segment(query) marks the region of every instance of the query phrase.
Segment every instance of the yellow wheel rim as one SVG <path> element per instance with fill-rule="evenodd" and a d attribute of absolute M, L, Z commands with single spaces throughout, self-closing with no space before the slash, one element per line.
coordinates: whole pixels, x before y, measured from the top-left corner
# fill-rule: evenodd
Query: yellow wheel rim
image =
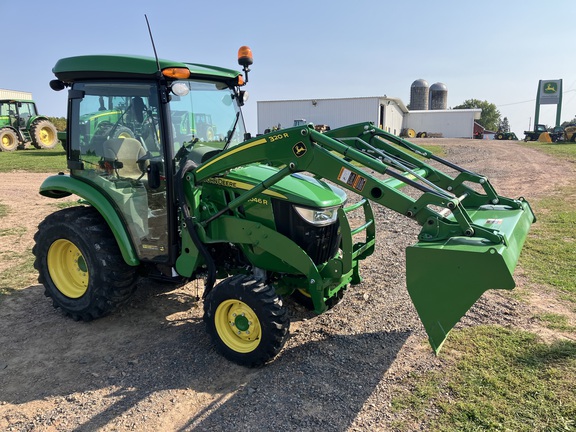
<path fill-rule="evenodd" d="M 89 274 L 85 260 L 79 249 L 70 240 L 60 239 L 54 242 L 50 247 L 48 251 L 47 258 L 48 269 L 52 280 L 59 291 L 68 298 L 78 298 L 85 294 L 88 288 Z"/>
<path fill-rule="evenodd" d="M 308 298 L 311 298 L 311 296 L 309 292 L 304 289 L 300 288 L 296 289 L 304 296 Z"/>
<path fill-rule="evenodd" d="M 260 343 L 262 332 L 260 323 L 254 311 L 246 304 L 239 300 L 231 299 L 221 303 L 216 310 L 215 315 L 215 324 L 216 330 L 221 340 L 232 350 L 239 353 L 248 353 L 254 351 Z"/>
<path fill-rule="evenodd" d="M 122 139 L 132 138 L 132 135 L 130 133 L 126 132 L 121 132 L 118 136 L 118 138 L 124 138 Z"/>
<path fill-rule="evenodd" d="M 13 148 L 16 144 L 16 142 L 11 135 L 5 134 L 2 137 L 2 144 L 3 148 L 9 149 Z"/>
<path fill-rule="evenodd" d="M 47 127 L 42 127 L 39 132 L 39 138 L 41 142 L 45 145 L 48 145 L 53 143 L 56 138 L 54 132 L 51 128 Z"/>

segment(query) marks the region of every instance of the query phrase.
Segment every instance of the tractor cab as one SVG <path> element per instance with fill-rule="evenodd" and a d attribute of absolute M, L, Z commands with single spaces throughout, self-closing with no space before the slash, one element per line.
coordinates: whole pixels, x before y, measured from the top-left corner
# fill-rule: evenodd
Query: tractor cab
<path fill-rule="evenodd" d="M 135 68 L 123 73 L 133 78 L 126 81 L 126 76 L 110 79 L 110 63 L 104 79 L 96 70 L 81 79 L 69 76 L 64 70 L 73 62 L 78 70 L 78 64 L 89 60 L 84 58 L 68 59 L 55 67 L 56 75 L 68 80 L 69 98 L 67 159 L 71 177 L 86 183 L 100 192 L 119 212 L 139 259 L 156 263 L 173 262 L 177 231 L 173 196 L 166 191 L 172 190 L 169 185 L 182 157 L 189 154 L 193 147 L 199 163 L 206 157 L 243 141 L 245 132 L 239 101 L 242 100 L 230 73 L 224 74 L 191 65 L 178 65 L 188 78 L 173 80 L 158 80 L 156 74 L 141 78 L 142 72 Z M 149 59 L 148 64 L 155 65 L 154 59 Z"/>
<path fill-rule="evenodd" d="M 0 100 L 0 126 L 8 125 L 18 129 L 25 129 L 27 126 L 30 119 L 31 118 L 38 116 L 37 110 L 34 102 L 30 101 Z"/>

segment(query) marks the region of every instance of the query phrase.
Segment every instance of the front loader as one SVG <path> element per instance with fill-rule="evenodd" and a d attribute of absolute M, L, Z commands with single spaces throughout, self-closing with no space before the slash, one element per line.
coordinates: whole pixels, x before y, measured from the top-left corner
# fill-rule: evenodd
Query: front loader
<path fill-rule="evenodd" d="M 217 350 L 230 360 L 249 367 L 263 364 L 276 356 L 288 338 L 289 318 L 283 299 L 291 294 L 319 314 L 336 305 L 351 286 L 361 283 L 360 262 L 375 251 L 376 228 L 372 205 L 381 205 L 416 221 L 421 227 L 417 243 L 407 249 L 407 288 L 436 353 L 450 330 L 485 291 L 492 288 L 513 289 L 513 272 L 534 216 L 527 201 L 499 196 L 486 178 L 436 156 L 367 122 L 319 133 L 312 125 L 301 125 L 255 137 L 245 132 L 241 108 L 248 94 L 242 89 L 252 62 L 251 50 L 242 46 L 238 57 L 245 73 L 222 68 L 143 57 L 86 56 L 61 59 L 53 69 L 57 79 L 50 83 L 55 90 L 69 89 L 67 157 L 69 172 L 46 178 L 39 193 L 54 198 L 78 195 L 81 205 L 56 212 L 40 224 L 33 253 L 40 280 L 55 305 L 76 320 L 91 320 L 108 314 L 131 298 L 138 276 L 179 284 L 203 278 L 204 322 Z M 216 134 L 204 134 L 190 127 L 190 120 L 200 113 L 210 118 Z M 118 112 L 113 122 L 97 127 L 99 107 Z M 362 222 L 353 226 L 347 214 L 360 211 Z M 358 199 L 349 203 L 347 191 Z M 455 173 L 451 176 L 433 165 Z"/>

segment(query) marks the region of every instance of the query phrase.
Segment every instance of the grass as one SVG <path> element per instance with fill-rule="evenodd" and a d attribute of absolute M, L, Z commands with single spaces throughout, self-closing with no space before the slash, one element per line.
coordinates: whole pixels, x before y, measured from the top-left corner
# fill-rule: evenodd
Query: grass
<path fill-rule="evenodd" d="M 542 343 L 531 333 L 487 326 L 454 332 L 445 347 L 447 359 L 459 359 L 441 370 L 409 378 L 408 389 L 393 400 L 393 409 L 409 413 L 409 419 L 397 423 L 398 429 L 405 429 L 409 423 L 419 423 L 421 430 L 448 431 L 479 431 L 483 430 L 506 431 L 560 431 L 576 429 L 576 389 L 573 384 L 576 380 L 576 342 L 560 341 L 550 344 Z"/>
<path fill-rule="evenodd" d="M 549 285 L 561 291 L 565 297 L 576 304 L 576 209 L 574 205 L 576 198 L 576 186 L 572 186 L 558 191 L 554 195 L 535 203 L 538 221 L 533 227 L 522 254 L 521 264 L 530 278 L 539 283 Z"/>
<path fill-rule="evenodd" d="M 423 430 L 446 431 L 480 431 L 484 430 L 505 431 L 555 431 L 576 430 L 576 342 L 563 340 L 551 343 L 540 342 L 535 334 L 517 330 L 508 330 L 494 326 L 482 326 L 452 332 L 441 355 L 448 364 L 442 367 L 442 371 L 410 376 L 405 383 L 409 390 L 404 390 L 393 400 L 392 411 L 402 411 L 404 420 L 397 422 L 398 429 L 410 429 L 415 423 Z M 553 195 L 532 204 L 539 220 L 532 228 L 521 255 L 520 265 L 530 280 L 558 292 L 561 298 L 576 303 L 576 186 L 555 191 Z M 563 144 L 525 143 L 527 147 L 535 148 L 560 159 L 576 162 L 576 144 Z M 554 313 L 542 313 L 535 317 L 546 327 L 552 330 L 575 333 L 576 329 L 565 315 Z"/>
<path fill-rule="evenodd" d="M 54 149 L 46 149 L 40 150 L 36 149 L 26 150 L 19 150 L 12 152 L 0 152 L 0 172 L 22 171 L 33 172 L 58 172 L 67 170 L 65 152 L 60 148 Z"/>

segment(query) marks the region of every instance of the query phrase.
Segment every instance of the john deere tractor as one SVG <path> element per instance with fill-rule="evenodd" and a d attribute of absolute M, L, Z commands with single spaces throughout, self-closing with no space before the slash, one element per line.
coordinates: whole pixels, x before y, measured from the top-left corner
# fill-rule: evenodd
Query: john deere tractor
<path fill-rule="evenodd" d="M 14 100 L 0 100 L 0 151 L 13 151 L 19 148 L 24 148 L 30 142 L 35 148 L 42 149 L 48 149 L 53 148 L 59 143 L 57 128 L 44 116 L 38 115 L 35 103 L 30 100 Z"/>
<path fill-rule="evenodd" d="M 41 184 L 40 195 L 57 199 L 75 194 L 83 204 L 58 211 L 42 221 L 35 236 L 35 267 L 53 305 L 74 319 L 87 321 L 107 315 L 131 297 L 139 277 L 178 283 L 203 279 L 204 322 L 217 350 L 230 360 L 249 367 L 263 364 L 277 356 L 288 336 L 290 321 L 284 298 L 295 294 L 319 315 L 338 304 L 348 290 L 361 282 L 360 262 L 372 254 L 376 245 L 373 205 L 380 205 L 416 221 L 422 227 L 415 244 L 407 248 L 407 288 L 436 353 L 450 330 L 488 288 L 513 289 L 512 274 L 534 216 L 527 201 L 499 196 L 486 177 L 462 168 L 366 122 L 319 133 L 312 125 L 300 125 L 254 137 L 245 131 L 241 108 L 248 94 L 243 90 L 253 58 L 249 47 L 238 50 L 243 72 L 198 64 L 134 56 L 92 55 L 60 59 L 54 67 L 53 90 L 68 89 L 67 172 L 49 177 Z M 211 121 L 212 135 L 189 125 L 200 114 Z M 456 173 L 453 177 L 427 163 L 431 161 Z M 362 221 L 354 226 L 348 216 L 353 211 Z"/>

